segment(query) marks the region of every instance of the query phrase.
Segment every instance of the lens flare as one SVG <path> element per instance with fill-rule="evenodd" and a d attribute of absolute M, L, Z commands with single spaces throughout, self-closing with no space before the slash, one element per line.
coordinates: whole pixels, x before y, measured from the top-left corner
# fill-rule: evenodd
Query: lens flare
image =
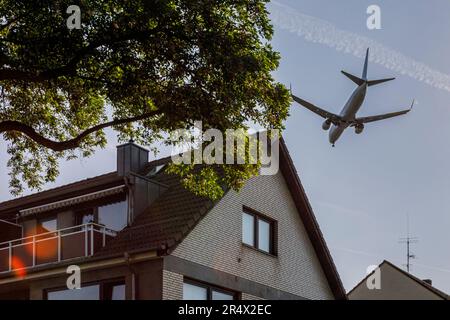
<path fill-rule="evenodd" d="M 25 265 L 21 259 L 15 256 L 14 255 L 11 259 L 11 266 L 15 276 L 16 277 L 20 279 L 25 277 L 26 276 L 26 272 Z"/>

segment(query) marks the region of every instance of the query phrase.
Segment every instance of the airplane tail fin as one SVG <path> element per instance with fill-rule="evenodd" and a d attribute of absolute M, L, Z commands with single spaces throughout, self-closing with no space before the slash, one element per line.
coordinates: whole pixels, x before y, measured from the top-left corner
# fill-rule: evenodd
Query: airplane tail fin
<path fill-rule="evenodd" d="M 341 72 L 356 84 L 359 86 L 367 82 L 367 77 L 368 61 L 369 49 L 367 49 L 364 66 L 362 77 L 360 78 L 342 70 Z"/>
<path fill-rule="evenodd" d="M 341 71 L 342 73 L 359 86 L 365 83 L 370 87 L 371 86 L 377 85 L 385 82 L 394 80 L 396 78 L 391 78 L 375 80 L 368 80 L 367 77 L 368 66 L 369 54 L 369 47 L 366 52 L 366 54 L 363 72 L 361 78 L 358 77 L 344 71 Z"/>
<path fill-rule="evenodd" d="M 342 70 L 341 72 L 356 84 L 359 86 L 365 83 L 366 82 L 365 80 L 353 75 Z"/>
<path fill-rule="evenodd" d="M 369 52 L 369 48 L 367 48 L 365 60 L 362 76 L 362 79 L 365 81 L 367 81 L 367 74 L 368 66 Z"/>
<path fill-rule="evenodd" d="M 385 79 L 376 80 L 366 81 L 368 82 L 368 86 L 378 85 L 379 84 L 390 81 L 395 80 L 395 78 L 389 78 Z"/>

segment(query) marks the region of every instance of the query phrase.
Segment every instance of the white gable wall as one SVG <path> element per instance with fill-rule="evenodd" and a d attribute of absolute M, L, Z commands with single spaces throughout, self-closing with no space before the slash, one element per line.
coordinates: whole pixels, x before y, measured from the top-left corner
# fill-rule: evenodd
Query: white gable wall
<path fill-rule="evenodd" d="M 381 279 L 380 284 L 380 289 L 373 289 L 369 290 L 367 286 L 366 280 L 362 282 L 350 292 L 348 296 L 350 300 L 444 300 L 442 298 L 433 292 L 390 265 L 384 262 L 380 267 L 380 273 Z"/>
<path fill-rule="evenodd" d="M 239 193 L 231 191 L 209 212 L 174 251 L 172 255 L 212 268 L 225 272 L 268 286 L 309 299 L 334 299 L 334 298 L 322 269 L 290 194 L 281 172 L 274 176 L 262 176 L 251 179 Z M 278 258 L 257 251 L 242 245 L 242 209 L 244 205 L 260 212 L 278 221 Z"/>

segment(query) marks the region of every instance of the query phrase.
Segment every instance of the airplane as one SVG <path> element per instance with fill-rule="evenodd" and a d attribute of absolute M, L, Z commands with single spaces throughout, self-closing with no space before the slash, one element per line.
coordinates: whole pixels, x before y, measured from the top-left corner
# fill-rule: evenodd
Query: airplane
<path fill-rule="evenodd" d="M 414 99 L 409 109 L 385 114 L 365 117 L 355 117 L 365 99 L 367 88 L 371 86 L 394 80 L 396 78 L 391 78 L 376 80 L 368 80 L 367 77 L 368 62 L 369 56 L 369 49 L 368 47 L 366 54 L 362 77 L 360 78 L 342 70 L 341 72 L 351 80 L 358 85 L 343 108 L 339 115 L 330 112 L 318 107 L 313 104 L 293 95 L 291 89 L 291 95 L 294 101 L 325 119 L 326 119 L 322 126 L 323 130 L 329 130 L 329 141 L 334 148 L 336 142 L 347 127 L 355 127 L 355 134 L 360 134 L 363 132 L 365 124 L 398 116 L 406 114 L 411 111 L 414 105 Z"/>

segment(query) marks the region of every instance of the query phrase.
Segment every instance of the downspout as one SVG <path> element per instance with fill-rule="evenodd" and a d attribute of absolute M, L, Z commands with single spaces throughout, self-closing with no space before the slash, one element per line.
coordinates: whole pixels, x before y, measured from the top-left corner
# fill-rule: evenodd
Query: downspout
<path fill-rule="evenodd" d="M 128 252 L 124 252 L 124 256 L 126 261 L 127 266 L 131 274 L 131 300 L 136 300 L 136 273 L 130 261 L 130 255 Z"/>
<path fill-rule="evenodd" d="M 134 183 L 132 183 L 129 175 L 124 176 L 124 182 L 128 191 L 127 193 L 128 211 L 128 226 L 132 226 L 131 225 L 134 219 Z M 131 263 L 130 259 L 130 255 L 127 251 L 123 253 L 126 261 L 126 264 L 131 274 L 131 300 L 136 300 L 136 280 L 137 276 L 135 271 Z"/>
<path fill-rule="evenodd" d="M 127 195 L 128 210 L 127 221 L 129 227 L 132 223 L 134 219 L 134 192 L 133 185 L 134 185 L 130 180 L 130 176 L 125 176 L 124 178 L 124 182 L 127 189 L 128 190 Z"/>

